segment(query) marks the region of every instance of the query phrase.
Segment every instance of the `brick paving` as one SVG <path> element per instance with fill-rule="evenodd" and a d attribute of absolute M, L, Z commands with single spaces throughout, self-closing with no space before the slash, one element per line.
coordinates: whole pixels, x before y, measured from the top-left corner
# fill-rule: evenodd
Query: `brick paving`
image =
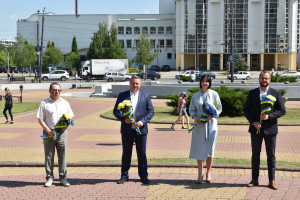
<path fill-rule="evenodd" d="M 75 98 L 65 97 L 70 103 L 75 114 L 75 126 L 69 129 L 67 160 L 71 167 L 68 167 L 68 179 L 71 184 L 69 188 L 61 187 L 56 178 L 51 188 L 44 188 L 45 174 L 43 166 L 44 155 L 42 141 L 39 137 L 41 130 L 36 118 L 36 111 L 19 114 L 15 116 L 15 124 L 11 125 L 4 124 L 4 117 L 0 122 L 0 181 L 0 191 L 1 199 L 300 199 L 300 174 L 299 170 L 290 171 L 276 170 L 276 181 L 279 187 L 277 192 L 266 187 L 268 183 L 267 170 L 261 170 L 260 185 L 254 188 L 245 187 L 251 177 L 251 170 L 246 168 L 214 168 L 212 174 L 213 183 L 197 185 L 194 181 L 197 177 L 197 168 L 189 166 L 183 167 L 179 165 L 174 165 L 167 167 L 156 167 L 149 165 L 149 178 L 152 184 L 148 186 L 142 185 L 137 174 L 137 167 L 132 167 L 130 171 L 130 182 L 117 186 L 116 181 L 120 178 L 121 140 L 119 130 L 120 122 L 99 118 L 100 114 L 111 108 L 115 102 L 115 98 Z M 148 159 L 155 158 L 188 158 L 189 152 L 191 135 L 185 130 L 170 131 L 168 124 L 150 124 L 150 133 L 148 137 L 147 155 Z M 216 158 L 232 158 L 251 159 L 250 137 L 246 126 L 229 126 L 221 125 L 219 129 L 219 135 L 216 150 Z M 295 126 L 280 127 L 280 132 L 278 136 L 276 149 L 278 161 L 300 161 L 300 154 L 299 137 L 300 127 Z M 30 90 L 24 92 L 24 101 L 33 102 L 39 102 L 49 96 L 47 90 Z M 73 90 L 69 89 L 63 92 L 81 92 L 92 91 L 88 89 Z M 164 105 L 164 100 L 153 100 L 155 105 Z M 290 102 L 288 107 L 298 107 L 299 102 Z M 265 150 L 263 146 L 261 158 L 266 161 Z M 104 162 L 116 163 L 107 167 L 100 164 Z M 37 165 L 41 167 L 18 167 L 17 165 L 25 166 L 25 162 L 30 166 Z M 76 164 L 86 164 L 88 167 L 73 167 Z M 132 158 L 136 160 L 136 154 L 134 149 Z M 54 173 L 57 179 L 57 167 Z"/>

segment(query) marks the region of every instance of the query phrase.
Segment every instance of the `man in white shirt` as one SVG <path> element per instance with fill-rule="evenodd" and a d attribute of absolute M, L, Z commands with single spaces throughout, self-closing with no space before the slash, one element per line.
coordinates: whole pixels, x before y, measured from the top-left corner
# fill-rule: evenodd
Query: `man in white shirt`
<path fill-rule="evenodd" d="M 43 129 L 43 135 L 50 136 L 54 136 L 53 130 L 55 126 L 61 117 L 64 113 L 68 113 L 72 117 L 74 116 L 73 112 L 68 102 L 60 97 L 61 90 L 61 86 L 57 83 L 51 83 L 49 91 L 50 97 L 41 102 L 40 106 L 38 110 L 37 116 L 39 123 Z M 67 187 L 71 185 L 66 179 L 67 170 L 66 159 L 67 132 L 66 127 L 58 136 L 56 140 L 51 139 L 44 143 L 45 156 L 45 160 L 46 180 L 45 187 L 51 187 L 54 177 L 53 173 L 54 165 L 55 148 L 57 149 L 59 169 L 59 178 L 62 185 Z"/>

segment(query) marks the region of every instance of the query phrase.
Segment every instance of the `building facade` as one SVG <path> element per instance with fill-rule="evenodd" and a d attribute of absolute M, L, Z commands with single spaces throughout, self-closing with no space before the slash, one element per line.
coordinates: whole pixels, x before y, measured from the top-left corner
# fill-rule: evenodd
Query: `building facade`
<path fill-rule="evenodd" d="M 2 39 L 4 40 L 0 40 L 0 46 L 1 44 L 4 45 L 6 47 L 12 47 L 15 43 L 16 45 L 16 41 L 14 40 L 10 40 Z"/>
<path fill-rule="evenodd" d="M 299 50 L 299 30 L 300 0 L 159 0 L 159 14 L 105 15 L 101 14 L 91 15 L 56 15 L 52 13 L 44 13 L 44 46 L 50 40 L 66 54 L 70 53 L 73 35 L 75 34 L 82 59 L 84 60 L 94 32 L 98 31 L 98 23 L 106 22 L 109 26 L 114 23 L 118 29 L 118 39 L 123 45 L 129 59 L 135 58 L 136 53 L 135 47 L 143 30 L 147 32 L 154 51 L 158 50 L 160 56 L 151 64 L 160 66 L 167 65 L 184 69 L 195 69 L 197 57 L 200 70 L 227 70 L 231 52 L 238 53 L 244 57 L 251 70 L 274 69 L 284 69 L 295 70 L 297 66 L 297 61 Z M 27 19 L 19 20 L 17 24 L 17 29 L 30 43 L 37 45 L 40 41 L 42 18 L 42 14 L 34 14 Z"/>

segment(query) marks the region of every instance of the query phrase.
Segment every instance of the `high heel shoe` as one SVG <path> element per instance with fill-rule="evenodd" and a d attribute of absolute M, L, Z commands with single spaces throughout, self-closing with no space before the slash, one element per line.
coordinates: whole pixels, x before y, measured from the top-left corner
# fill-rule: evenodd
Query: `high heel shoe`
<path fill-rule="evenodd" d="M 169 128 L 174 131 L 175 131 L 174 126 L 174 124 L 171 124 L 173 125 Z"/>
<path fill-rule="evenodd" d="M 211 177 L 208 179 L 207 175 L 206 177 L 206 183 L 211 183 Z"/>

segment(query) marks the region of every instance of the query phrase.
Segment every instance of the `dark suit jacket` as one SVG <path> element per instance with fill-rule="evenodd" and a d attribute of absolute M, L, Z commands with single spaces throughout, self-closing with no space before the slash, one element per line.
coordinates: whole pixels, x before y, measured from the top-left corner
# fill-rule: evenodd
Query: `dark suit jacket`
<path fill-rule="evenodd" d="M 148 132 L 148 127 L 147 123 L 150 121 L 154 114 L 154 109 L 148 93 L 141 91 L 139 91 L 138 104 L 137 102 L 136 109 L 136 120 L 138 121 L 142 121 L 144 125 L 142 126 L 144 127 L 140 127 L 141 134 L 147 134 Z M 116 118 L 121 121 L 121 133 L 124 134 L 130 134 L 132 130 L 132 126 L 130 123 L 129 125 L 125 123 L 125 121 L 126 117 L 122 115 L 118 109 L 118 104 L 124 100 L 130 100 L 130 92 L 129 90 L 119 94 L 113 112 Z"/>
<path fill-rule="evenodd" d="M 276 101 L 271 109 L 268 120 L 263 120 L 262 123 L 262 128 L 264 132 L 265 135 L 278 134 L 277 118 L 281 117 L 281 116 L 285 115 L 286 112 L 284 102 L 282 97 L 279 91 L 270 87 L 269 86 L 269 91 L 268 89 L 267 95 L 271 95 L 275 97 Z M 249 122 L 250 126 L 248 131 L 253 134 L 256 134 L 256 128 L 252 125 L 255 121 L 259 122 L 260 120 L 261 107 L 260 106 L 260 92 L 259 88 L 255 88 L 257 89 L 250 90 L 244 107 L 244 112 L 245 116 Z"/>

